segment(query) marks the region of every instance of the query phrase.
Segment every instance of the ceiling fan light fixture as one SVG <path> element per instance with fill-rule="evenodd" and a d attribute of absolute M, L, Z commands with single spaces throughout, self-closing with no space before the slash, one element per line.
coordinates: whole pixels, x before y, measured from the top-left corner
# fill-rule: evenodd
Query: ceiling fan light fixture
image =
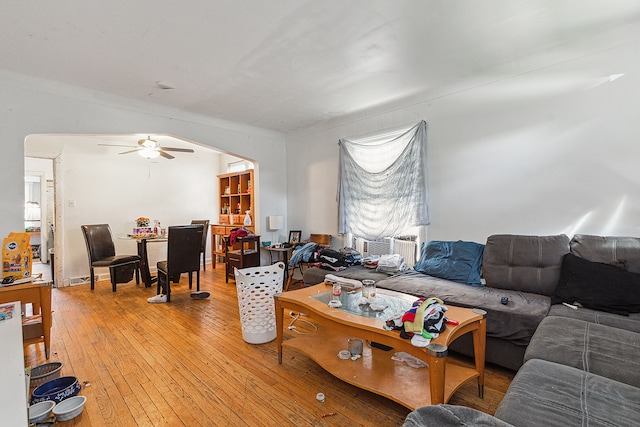
<path fill-rule="evenodd" d="M 148 149 L 155 149 L 159 146 L 158 145 L 157 141 L 151 139 L 150 136 L 146 138 L 148 139 L 140 140 L 139 140 L 138 144 Z"/>
<path fill-rule="evenodd" d="M 159 157 L 160 155 L 159 151 L 152 147 L 146 147 L 138 151 L 138 154 L 142 157 L 149 159 L 153 159 Z"/>
<path fill-rule="evenodd" d="M 155 159 L 161 156 L 169 160 L 176 158 L 167 152 L 195 153 L 195 151 L 190 148 L 173 147 L 161 146 L 157 140 L 151 139 L 150 134 L 147 138 L 139 139 L 136 146 L 131 145 L 111 144 L 99 144 L 97 145 L 114 146 L 120 146 L 130 148 L 130 150 L 124 151 L 119 153 L 120 155 L 124 155 L 137 152 L 139 156 L 148 159 Z"/>

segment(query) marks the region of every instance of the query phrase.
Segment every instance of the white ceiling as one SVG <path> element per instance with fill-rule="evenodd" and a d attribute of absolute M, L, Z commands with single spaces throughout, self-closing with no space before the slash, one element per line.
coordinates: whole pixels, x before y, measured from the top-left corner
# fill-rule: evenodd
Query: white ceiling
<path fill-rule="evenodd" d="M 619 30 L 636 24 L 640 16 L 640 1 L 634 0 L 303 0 L 137 0 L 133 1 L 59 0 L 54 1 L 4 0 L 0 3 L 0 69 L 75 85 L 102 92 L 287 133 L 369 110 L 431 98 L 445 87 L 464 81 L 488 81 L 502 79 L 586 55 L 589 51 L 629 42 Z M 164 83 L 174 89 L 161 89 Z"/>

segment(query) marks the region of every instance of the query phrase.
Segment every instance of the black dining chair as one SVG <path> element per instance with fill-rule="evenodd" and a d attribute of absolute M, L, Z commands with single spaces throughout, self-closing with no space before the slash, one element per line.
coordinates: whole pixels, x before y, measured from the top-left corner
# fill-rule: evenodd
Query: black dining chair
<path fill-rule="evenodd" d="M 202 244 L 201 246 L 202 262 L 203 268 L 206 272 L 206 247 L 208 235 L 209 225 L 209 220 L 192 220 L 190 225 L 195 225 L 202 224 L 203 226 Z"/>
<path fill-rule="evenodd" d="M 168 227 L 167 260 L 158 262 L 157 265 L 158 276 L 157 289 L 158 294 L 162 293 L 166 295 L 166 301 L 169 302 L 171 293 L 170 284 L 171 280 L 178 283 L 181 273 L 189 273 L 189 287 L 191 290 L 193 281 L 192 273 L 196 271 L 196 281 L 197 291 L 200 292 L 200 251 L 204 229 L 202 224 L 196 225 L 172 226 Z"/>
<path fill-rule="evenodd" d="M 81 225 L 88 253 L 90 268 L 90 274 L 91 290 L 94 290 L 95 280 L 94 268 L 109 268 L 112 287 L 112 291 L 116 293 L 116 283 L 128 283 L 133 277 L 133 273 L 135 270 L 136 284 L 140 284 L 140 264 L 141 258 L 137 255 L 116 255 L 115 248 L 110 227 L 108 224 L 98 224 L 94 225 Z"/>

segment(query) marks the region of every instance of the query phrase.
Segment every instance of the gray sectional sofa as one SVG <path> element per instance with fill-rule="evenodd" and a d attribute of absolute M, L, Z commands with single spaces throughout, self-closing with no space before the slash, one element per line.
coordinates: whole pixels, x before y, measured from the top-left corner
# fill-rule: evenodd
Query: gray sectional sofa
<path fill-rule="evenodd" d="M 481 308 L 487 311 L 487 361 L 518 371 L 494 417 L 469 408 L 449 405 L 439 405 L 420 408 L 408 415 L 405 426 L 455 425 L 536 426 L 606 425 L 615 426 L 640 425 L 640 239 L 631 237 L 612 237 L 577 235 L 570 239 L 565 235 L 545 236 L 493 235 L 488 238 L 482 256 L 482 273 L 487 285 L 476 287 L 415 272 L 378 279 L 377 286 L 420 296 L 440 296 L 447 304 Z M 453 350 L 471 354 L 472 344 L 459 339 Z M 507 304 L 500 303 L 503 296 L 508 298 Z M 577 301 L 583 304 L 562 304 Z"/>
<path fill-rule="evenodd" d="M 374 279 L 378 287 L 397 291 L 421 297 L 439 297 L 447 304 L 472 308 L 480 308 L 487 311 L 487 340 L 486 361 L 515 370 L 523 364 L 525 351 L 538 325 L 549 314 L 605 319 L 614 326 L 631 321 L 640 323 L 640 313 L 634 313 L 629 316 L 620 316 L 586 309 L 574 310 L 560 304 L 552 304 L 552 297 L 559 281 L 564 255 L 571 253 L 593 262 L 608 263 L 625 260 L 629 271 L 640 274 L 640 239 L 627 237 L 607 237 L 584 235 L 577 235 L 570 239 L 565 235 L 537 236 L 499 234 L 488 237 L 482 255 L 482 274 L 486 286 L 473 286 L 413 271 L 391 276 L 356 265 L 339 272 L 331 272 L 317 268 L 311 268 L 304 271 L 303 278 L 305 285 L 320 283 L 328 273 L 354 279 Z M 455 342 L 451 349 L 469 355 L 474 354 L 470 337 L 463 337 Z M 502 304 L 503 298 L 507 298 L 507 304 Z"/>
<path fill-rule="evenodd" d="M 595 322 L 601 320 L 608 324 L 610 320 L 619 325 L 619 320 L 605 314 L 601 317 L 596 313 L 580 309 L 568 318 L 557 312 L 544 318 L 531 340 L 524 357 L 525 362 L 516 374 L 494 416 L 466 407 L 451 405 L 438 405 L 419 408 L 408 415 L 404 427 L 433 426 L 441 427 L 466 425 L 505 426 L 636 426 L 640 424 L 640 332 Z M 637 331 L 638 322 L 630 319 L 628 327 Z M 587 320 L 576 319 L 576 313 L 586 313 L 583 317 Z"/>

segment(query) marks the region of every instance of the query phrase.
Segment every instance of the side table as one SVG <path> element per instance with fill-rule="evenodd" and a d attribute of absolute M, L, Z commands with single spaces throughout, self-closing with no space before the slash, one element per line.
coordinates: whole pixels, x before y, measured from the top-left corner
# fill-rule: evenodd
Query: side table
<path fill-rule="evenodd" d="M 268 251 L 270 259 L 270 264 L 274 264 L 273 256 L 274 252 L 277 256 L 277 258 L 275 262 L 282 261 L 285 265 L 283 284 L 287 283 L 289 272 L 288 262 L 290 255 L 294 249 L 293 247 L 281 248 L 268 246 L 264 247 L 263 245 L 262 249 Z"/>

